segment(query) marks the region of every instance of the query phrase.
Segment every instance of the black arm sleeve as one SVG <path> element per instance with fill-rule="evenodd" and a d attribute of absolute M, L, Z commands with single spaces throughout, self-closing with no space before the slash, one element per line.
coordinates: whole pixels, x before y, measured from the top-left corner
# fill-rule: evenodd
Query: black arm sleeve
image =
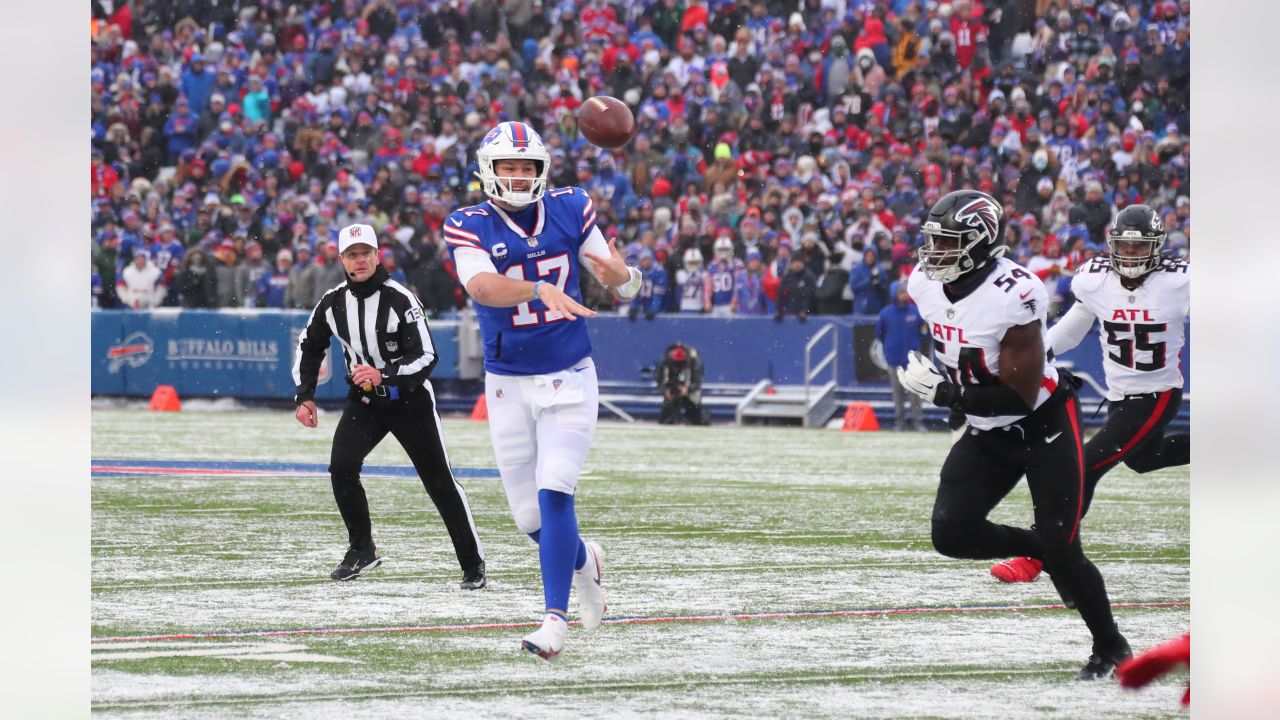
<path fill-rule="evenodd" d="M 329 293 L 317 304 L 300 335 L 293 368 L 293 377 L 296 387 L 294 400 L 296 405 L 314 399 L 320 367 L 331 342 L 332 332 L 326 320 L 327 309 L 334 294 Z"/>
<path fill-rule="evenodd" d="M 934 399 L 934 404 L 940 407 L 947 407 L 971 415 L 983 417 L 1026 414 L 1032 411 L 1020 395 L 1011 387 L 1001 384 L 974 386 L 966 386 L 948 382 L 940 385 Z"/>

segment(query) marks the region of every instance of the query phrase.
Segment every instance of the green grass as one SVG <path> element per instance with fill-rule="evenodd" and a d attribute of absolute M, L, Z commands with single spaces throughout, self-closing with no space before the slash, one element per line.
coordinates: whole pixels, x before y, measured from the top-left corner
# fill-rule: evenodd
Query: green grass
<path fill-rule="evenodd" d="M 1051 582 L 1002 586 L 987 575 L 987 563 L 954 561 L 932 552 L 927 524 L 947 436 L 724 427 L 679 429 L 602 424 L 576 502 L 582 531 L 606 547 L 610 618 L 718 617 L 706 622 L 608 623 L 594 634 L 575 629 L 559 663 L 544 665 L 515 650 L 523 628 L 393 632 L 393 628 L 535 622 L 542 600 L 535 547 L 513 527 L 499 479 L 464 480 L 485 549 L 492 584 L 478 594 L 457 590 L 460 572 L 442 525 L 416 478 L 366 480 L 382 567 L 353 583 L 332 583 L 326 575 L 344 551 L 345 535 L 325 478 L 149 476 L 93 479 L 92 634 L 95 638 L 323 628 L 363 630 L 359 634 L 262 636 L 158 642 L 132 649 L 118 643 L 93 644 L 93 709 L 101 717 L 671 717 L 1078 717 L 1101 713 L 1122 717 L 1179 717 L 1177 678 L 1142 693 L 1124 692 L 1113 683 L 1079 684 L 1068 680 L 1089 654 L 1088 634 L 1075 612 L 1056 610 L 735 620 L 732 615 L 900 608 L 1055 604 Z M 1104 574 L 1113 602 L 1186 601 L 1189 597 L 1189 468 L 1138 476 L 1123 468 L 1107 476 L 1083 531 L 1087 549 Z M 94 459 L 205 459 L 326 462 L 336 414 L 324 414 L 317 432 L 298 427 L 288 412 L 186 412 L 174 415 L 99 408 L 93 415 Z M 1117 609 L 1118 621 L 1137 649 L 1187 630 L 1188 607 Z M 450 458 L 457 467 L 494 467 L 485 424 L 446 420 Z M 1029 495 L 1021 485 L 991 516 L 997 521 L 1025 525 L 1031 518 Z M 390 438 L 369 458 L 369 464 L 407 465 L 403 452 Z"/>

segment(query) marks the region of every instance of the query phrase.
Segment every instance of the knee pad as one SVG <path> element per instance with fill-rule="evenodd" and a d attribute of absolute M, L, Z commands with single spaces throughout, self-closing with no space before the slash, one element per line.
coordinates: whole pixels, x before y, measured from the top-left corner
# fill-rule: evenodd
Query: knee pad
<path fill-rule="evenodd" d="M 931 538 L 935 550 L 942 555 L 954 558 L 967 558 L 971 555 L 972 547 L 972 539 L 971 525 L 967 523 L 933 520 L 931 526 Z"/>
<path fill-rule="evenodd" d="M 522 533 L 527 534 L 538 532 L 541 528 L 541 521 L 540 510 L 535 498 L 532 503 L 526 503 L 522 502 L 519 507 L 513 505 L 511 509 L 513 518 L 517 527 Z"/>
<path fill-rule="evenodd" d="M 580 468 L 580 462 L 562 457 L 553 457 L 545 461 L 539 469 L 537 480 L 537 486 L 539 490 L 551 490 L 571 495 L 575 494 Z"/>

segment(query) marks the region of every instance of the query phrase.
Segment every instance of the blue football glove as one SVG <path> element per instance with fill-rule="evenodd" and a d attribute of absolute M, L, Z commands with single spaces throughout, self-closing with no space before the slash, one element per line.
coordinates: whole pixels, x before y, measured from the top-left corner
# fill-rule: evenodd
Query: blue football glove
<path fill-rule="evenodd" d="M 910 351 L 907 367 L 897 369 L 898 379 L 905 389 L 927 401 L 935 404 L 939 388 L 948 382 L 945 377 L 934 365 L 930 360 L 917 351 Z"/>

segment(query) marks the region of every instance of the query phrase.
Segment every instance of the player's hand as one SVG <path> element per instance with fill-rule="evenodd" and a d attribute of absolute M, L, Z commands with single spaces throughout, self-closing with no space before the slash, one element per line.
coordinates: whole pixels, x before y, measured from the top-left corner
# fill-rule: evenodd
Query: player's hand
<path fill-rule="evenodd" d="M 936 399 L 938 389 L 946 380 L 929 359 L 917 351 L 910 351 L 907 367 L 897 369 L 898 379 L 905 389 L 932 403 Z"/>
<path fill-rule="evenodd" d="M 358 364 L 353 366 L 352 377 L 353 384 L 361 387 L 367 391 L 376 386 L 382 384 L 382 372 L 370 365 L 362 365 Z"/>
<path fill-rule="evenodd" d="M 610 256 L 605 258 L 589 253 L 583 253 L 591 264 L 594 274 L 600 279 L 602 283 L 612 288 L 625 284 L 631 277 L 623 258 L 616 247 L 617 239 L 612 237 L 608 242 Z"/>
<path fill-rule="evenodd" d="M 305 427 L 312 428 L 316 428 L 318 424 L 318 420 L 317 409 L 314 401 L 309 400 L 298 405 L 295 414 L 295 418 Z"/>
<path fill-rule="evenodd" d="M 575 320 L 579 317 L 594 317 L 597 313 L 574 300 L 552 283 L 544 282 L 538 286 L 538 299 L 542 301 L 549 311 L 559 312 L 570 321 Z"/>

